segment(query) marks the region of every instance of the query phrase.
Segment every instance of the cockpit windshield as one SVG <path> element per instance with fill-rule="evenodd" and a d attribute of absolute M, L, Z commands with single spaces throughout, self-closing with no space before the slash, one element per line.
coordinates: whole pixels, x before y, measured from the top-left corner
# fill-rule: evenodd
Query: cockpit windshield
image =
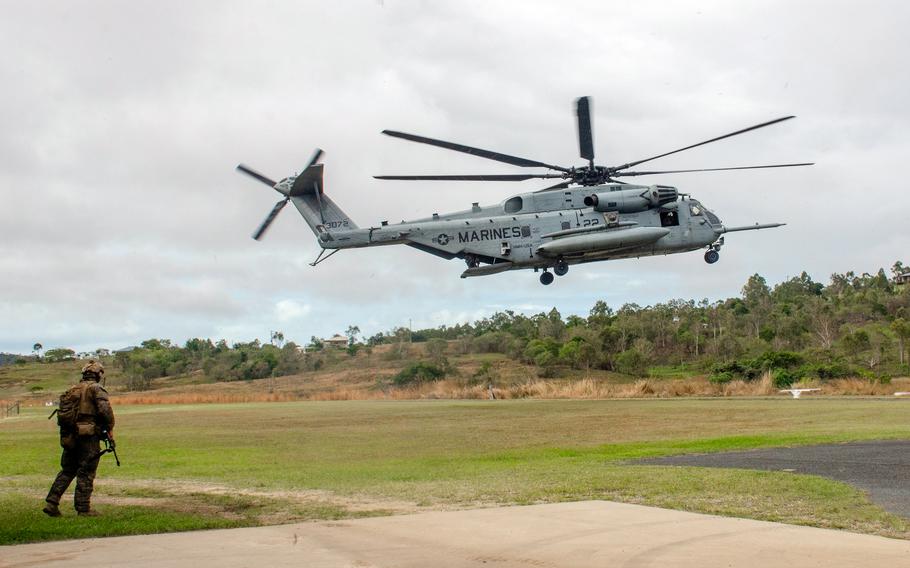
<path fill-rule="evenodd" d="M 690 200 L 689 205 L 690 217 L 700 217 L 704 216 L 711 225 L 716 226 L 721 226 L 721 221 L 716 215 L 705 207 L 699 202 L 694 200 Z"/>

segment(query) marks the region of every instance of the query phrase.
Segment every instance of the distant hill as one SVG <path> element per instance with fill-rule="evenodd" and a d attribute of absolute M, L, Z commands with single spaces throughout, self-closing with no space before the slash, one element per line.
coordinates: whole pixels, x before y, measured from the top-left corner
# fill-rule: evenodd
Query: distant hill
<path fill-rule="evenodd" d="M 19 354 L 5 353 L 0 353 L 0 366 L 14 364 L 16 360 L 21 359 L 31 360 L 33 357 L 23 356 Z"/>

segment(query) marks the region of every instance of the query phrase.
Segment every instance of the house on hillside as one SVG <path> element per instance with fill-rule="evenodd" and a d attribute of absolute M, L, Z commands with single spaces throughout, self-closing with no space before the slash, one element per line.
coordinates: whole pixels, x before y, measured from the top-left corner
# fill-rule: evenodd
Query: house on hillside
<path fill-rule="evenodd" d="M 324 345 L 339 348 L 346 348 L 348 344 L 348 338 L 339 334 L 336 334 L 331 337 L 323 340 Z"/>
<path fill-rule="evenodd" d="M 897 285 L 903 285 L 910 284 L 910 270 L 899 275 L 894 278 L 894 283 Z"/>

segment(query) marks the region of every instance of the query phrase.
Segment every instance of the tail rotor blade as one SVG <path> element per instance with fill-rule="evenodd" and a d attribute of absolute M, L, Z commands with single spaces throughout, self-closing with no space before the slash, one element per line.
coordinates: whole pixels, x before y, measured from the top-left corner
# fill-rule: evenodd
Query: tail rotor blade
<path fill-rule="evenodd" d="M 577 119 L 580 156 L 589 161 L 592 166 L 594 157 L 592 127 L 591 128 L 590 106 L 589 97 L 585 96 L 577 99 Z"/>
<path fill-rule="evenodd" d="M 280 211 L 281 211 L 288 202 L 290 198 L 286 198 L 275 205 L 263 222 L 253 235 L 253 239 L 260 240 L 263 236 Z"/>
<path fill-rule="evenodd" d="M 245 164 L 240 164 L 235 168 L 239 171 L 269 186 L 274 188 L 277 183 L 269 178 L 244 165 Z"/>

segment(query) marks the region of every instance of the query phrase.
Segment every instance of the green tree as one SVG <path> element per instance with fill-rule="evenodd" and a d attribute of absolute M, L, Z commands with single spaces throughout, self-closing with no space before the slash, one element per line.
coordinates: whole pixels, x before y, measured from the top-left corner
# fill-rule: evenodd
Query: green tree
<path fill-rule="evenodd" d="M 357 342 L 357 337 L 361 332 L 360 328 L 355 325 L 349 325 L 345 332 L 345 334 L 348 339 L 348 346 L 352 345 Z"/>
<path fill-rule="evenodd" d="M 434 363 L 446 365 L 447 361 L 446 355 L 448 347 L 448 343 L 446 340 L 439 338 L 432 338 L 426 342 L 426 350 L 427 354 Z"/>
<path fill-rule="evenodd" d="M 591 309 L 589 313 L 588 321 L 590 325 L 594 325 L 601 326 L 607 324 L 613 316 L 613 311 L 604 300 L 598 300 Z"/>
<path fill-rule="evenodd" d="M 33 351 L 36 355 L 36 356 L 40 361 L 41 355 L 41 351 L 43 350 L 43 346 L 41 343 L 37 342 L 33 345 Z"/>
<path fill-rule="evenodd" d="M 755 337 L 759 336 L 762 327 L 771 309 L 771 294 L 765 278 L 757 274 L 753 274 L 747 281 L 742 290 L 743 301 L 748 310 L 751 325 Z"/>
<path fill-rule="evenodd" d="M 891 329 L 895 334 L 898 340 L 899 350 L 899 360 L 901 365 L 904 365 L 905 361 L 904 352 L 905 354 L 905 345 L 907 340 L 910 339 L 910 322 L 901 317 L 894 320 L 891 324 Z"/>
<path fill-rule="evenodd" d="M 45 352 L 45 360 L 49 362 L 58 362 L 62 361 L 73 360 L 76 354 L 74 350 L 67 348 L 53 348 L 55 349 L 50 349 Z"/>
<path fill-rule="evenodd" d="M 842 338 L 841 342 L 844 348 L 851 356 L 856 357 L 863 352 L 867 350 L 871 347 L 870 337 L 867 331 L 861 329 L 846 333 Z"/>

